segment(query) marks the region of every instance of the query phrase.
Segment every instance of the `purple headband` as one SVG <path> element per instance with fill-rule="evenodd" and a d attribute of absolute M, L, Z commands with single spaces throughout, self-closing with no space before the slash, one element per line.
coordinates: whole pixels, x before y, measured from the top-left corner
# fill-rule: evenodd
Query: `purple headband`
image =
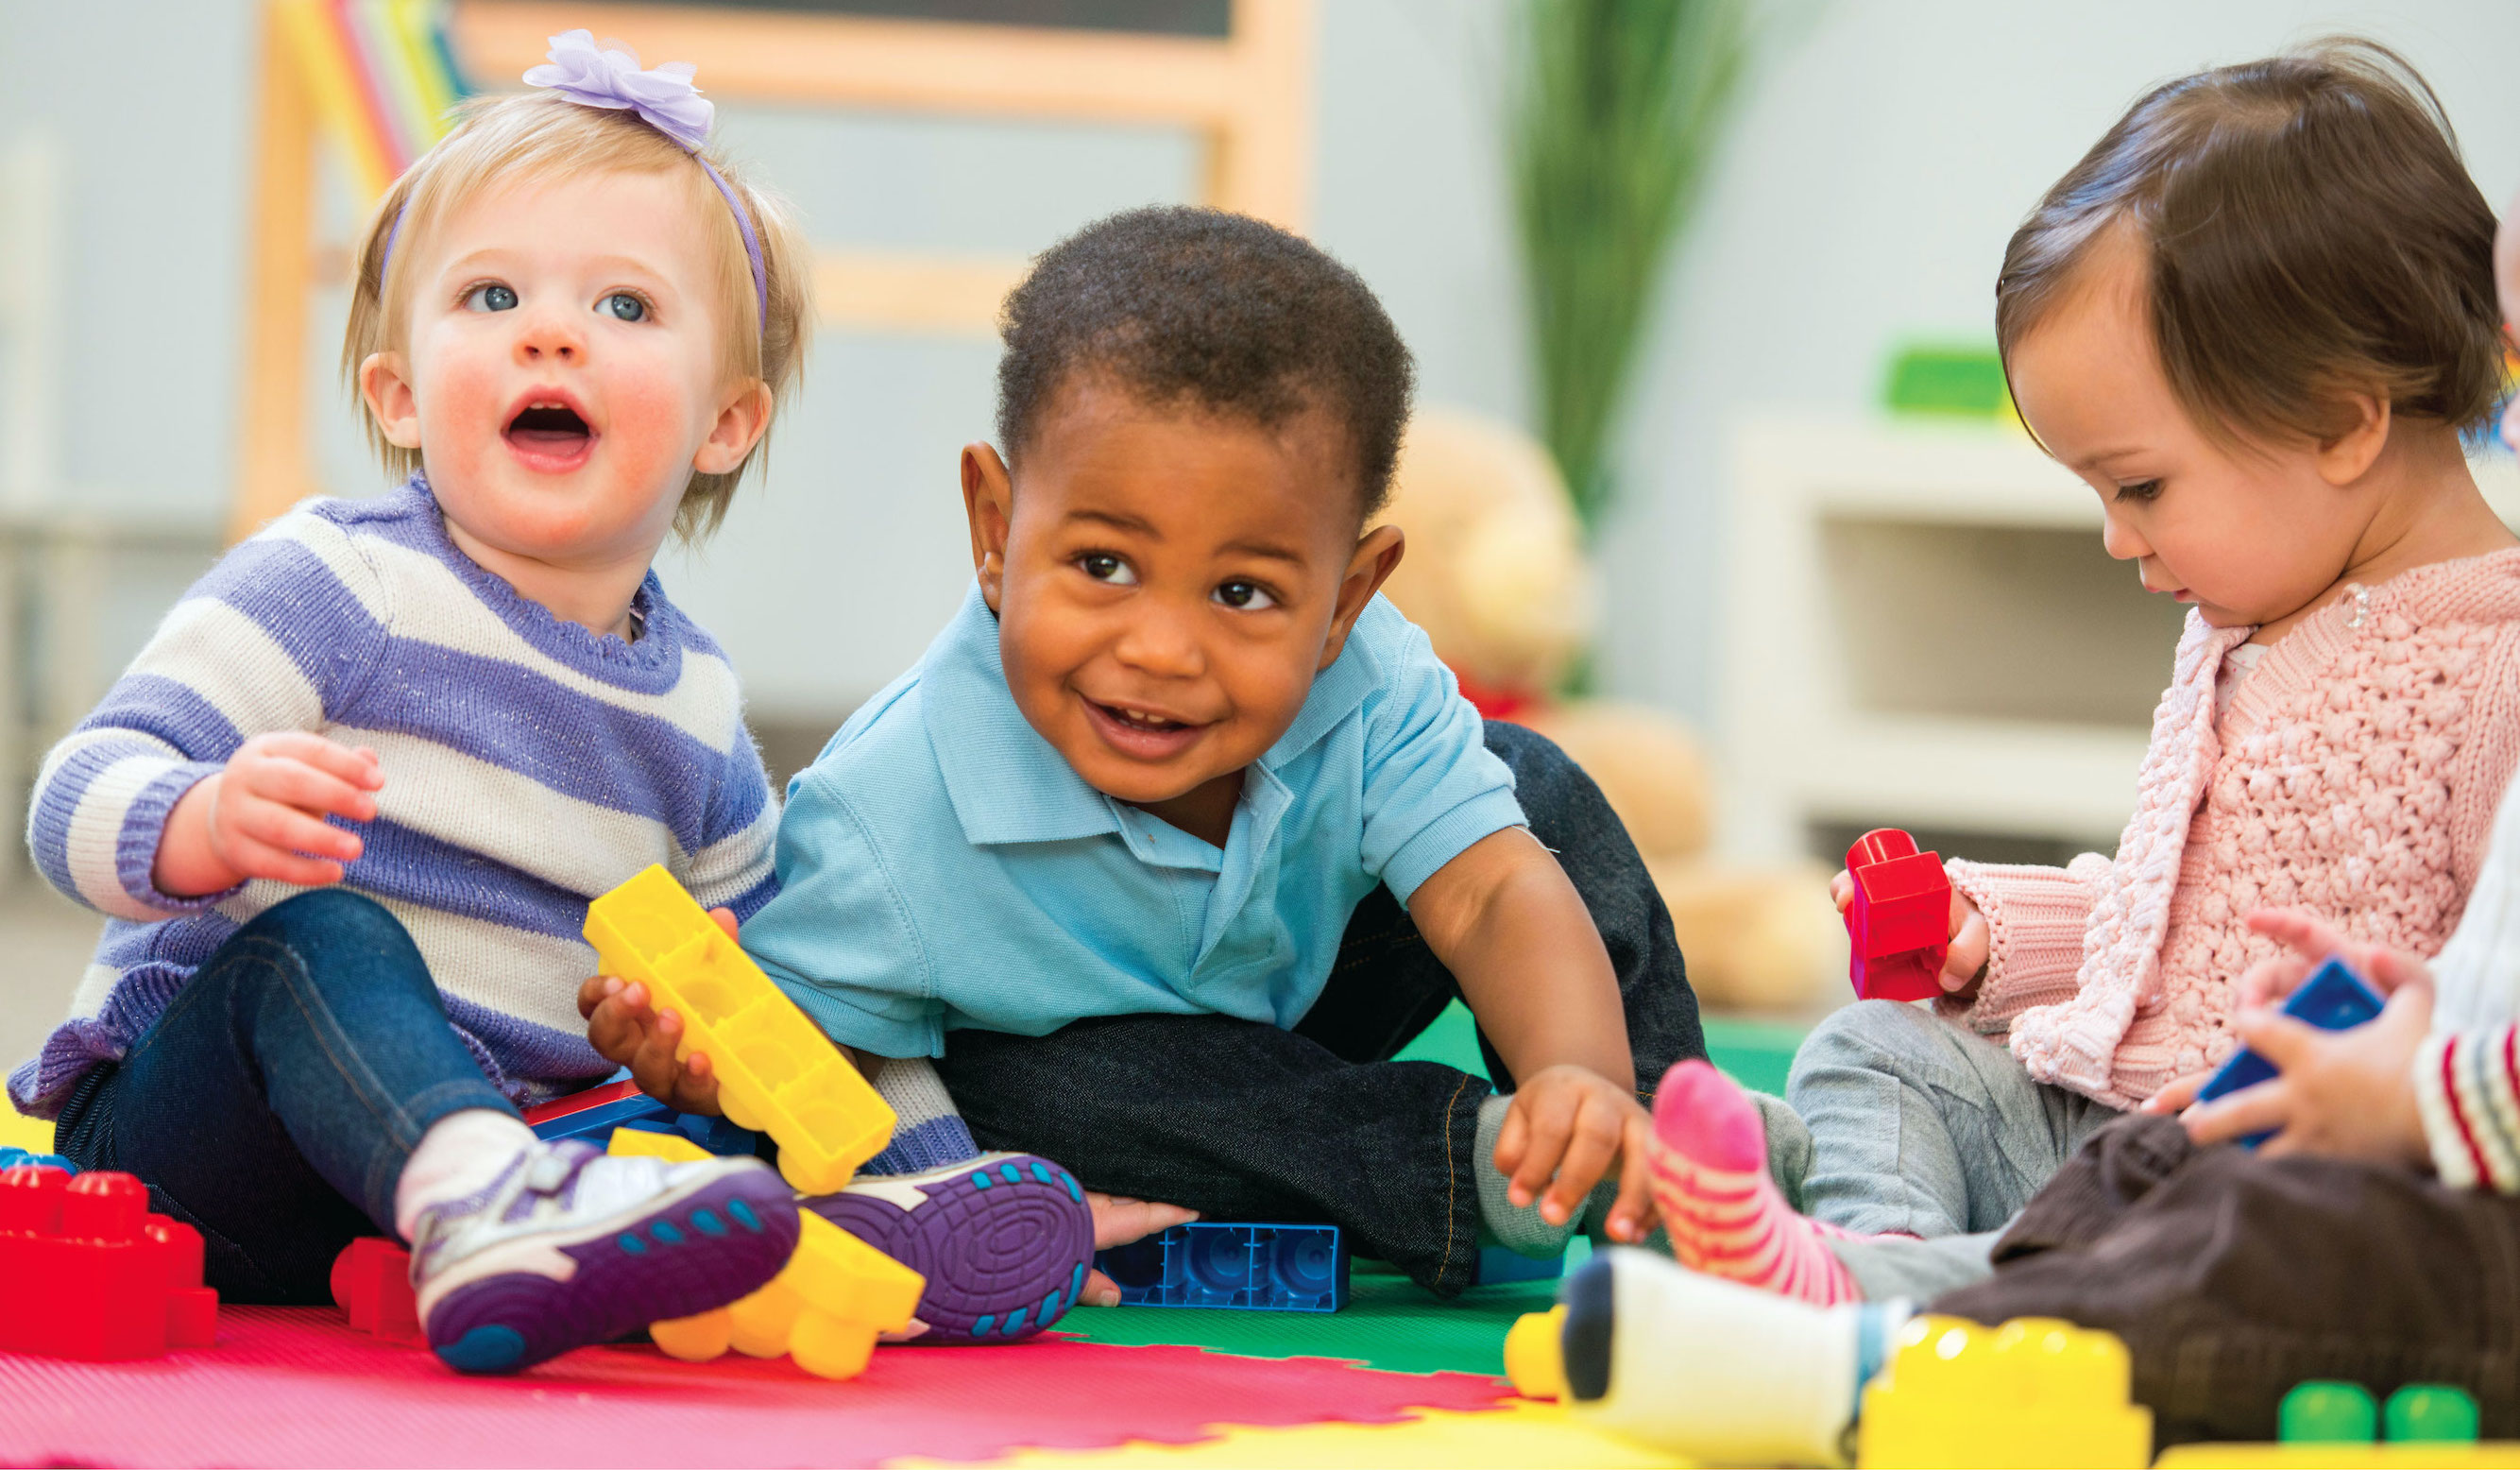
<path fill-rule="evenodd" d="M 713 123 L 714 108 L 692 82 L 696 69 L 689 63 L 669 63 L 648 70 L 640 70 L 638 58 L 629 51 L 598 48 L 590 30 L 579 28 L 550 37 L 549 64 L 529 69 L 521 78 L 529 86 L 548 87 L 574 104 L 601 109 L 633 111 L 644 120 L 686 148 L 725 200 L 737 223 L 746 251 L 764 333 L 767 328 L 766 263 L 754 225 L 731 184 L 699 154 Z M 399 209 L 386 238 L 380 268 L 389 261 L 403 218 Z"/>

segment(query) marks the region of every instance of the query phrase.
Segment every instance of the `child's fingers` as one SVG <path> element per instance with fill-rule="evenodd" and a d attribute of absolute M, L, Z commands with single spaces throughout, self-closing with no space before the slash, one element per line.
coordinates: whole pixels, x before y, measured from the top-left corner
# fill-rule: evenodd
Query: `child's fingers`
<path fill-rule="evenodd" d="M 2276 1011 L 2260 1008 L 2239 1011 L 2234 1015 L 2232 1029 L 2246 1046 L 2260 1055 L 2279 1073 L 2288 1072 L 2304 1062 L 2330 1034 Z"/>
<path fill-rule="evenodd" d="M 302 760 L 268 760 L 254 763 L 246 770 L 246 786 L 257 796 L 303 812 L 338 815 L 361 821 L 375 818 L 378 800 L 370 790 L 332 772 Z"/>
<path fill-rule="evenodd" d="M 1540 1200 L 1541 1217 L 1552 1224 L 1562 1224 L 1573 1217 L 1616 1159 L 1620 1135 L 1617 1122 L 1601 1119 L 1598 1109 L 1588 1108 L 1579 1116 L 1553 1179 Z"/>
<path fill-rule="evenodd" d="M 2211 1145 L 2284 1126 L 2289 1121 L 2291 1104 L 2283 1079 L 2277 1078 L 2187 1110 L 2181 1118 L 2192 1140 L 2199 1145 Z"/>
<path fill-rule="evenodd" d="M 1508 1111 L 1525 1113 L 1527 1140 L 1521 1157 L 1508 1181 L 1508 1199 L 1516 1209 L 1532 1205 L 1556 1171 L 1575 1125 L 1579 1098 L 1568 1089 L 1551 1087 L 1517 1091 Z"/>
<path fill-rule="evenodd" d="M 2192 1073 L 2177 1078 L 2139 1105 L 2138 1111 L 2153 1114 L 2177 1114 L 2192 1104 L 2198 1092 L 2214 1074 L 2208 1070 Z"/>
<path fill-rule="evenodd" d="M 255 743 L 257 756 L 301 763 L 337 777 L 359 788 L 372 791 L 382 787 L 383 779 L 379 759 L 372 748 L 348 748 L 327 738 L 302 731 L 274 732 Z"/>
<path fill-rule="evenodd" d="M 680 1019 L 672 1010 L 658 1011 L 654 1022 L 640 1039 L 627 1065 L 643 1092 L 661 1101 L 672 1103 L 676 1096 L 675 1086 L 680 1069 L 674 1055 L 675 1046 L 682 1034 Z"/>
<path fill-rule="evenodd" d="M 739 938 L 739 926 L 737 918 L 731 908 L 721 906 L 713 908 L 708 911 L 710 918 L 715 921 L 729 939 L 733 940 Z"/>
<path fill-rule="evenodd" d="M 1988 962 L 1991 950 L 1991 933 L 1986 921 L 1971 904 L 1949 944 L 1941 984 L 1946 992 L 1957 994 L 1969 988 Z"/>
<path fill-rule="evenodd" d="M 1118 1307 L 1121 1302 L 1120 1292 L 1115 1283 L 1098 1268 L 1089 1272 L 1083 1292 L 1083 1305 L 1095 1307 Z"/>
<path fill-rule="evenodd" d="M 721 1116 L 722 1110 L 718 1101 L 718 1082 L 714 1076 L 713 1065 L 705 1052 L 695 1050 L 682 1060 L 676 1082 L 674 1105 L 679 1111 L 706 1116 Z"/>
<path fill-rule="evenodd" d="M 1498 1140 L 1490 1163 L 1502 1173 L 1511 1175 L 1518 1168 L 1528 1145 L 1528 1123 L 1521 1110 L 1510 1105 L 1500 1127 Z"/>
<path fill-rule="evenodd" d="M 1641 1122 L 1630 1125 L 1624 1146 L 1619 1188 L 1604 1226 L 1611 1238 L 1624 1244 L 1639 1244 L 1651 1229 L 1656 1212 L 1650 1188 L 1651 1174 L 1645 1140 L 1651 1124 Z"/>
<path fill-rule="evenodd" d="M 364 847 L 358 835 L 327 824 L 287 805 L 240 792 L 248 800 L 228 802 L 223 791 L 218 812 L 219 835 L 231 844 L 241 839 L 297 855 L 345 862 L 357 859 Z"/>
<path fill-rule="evenodd" d="M 321 857 L 304 856 L 294 851 L 240 836 L 232 836 L 218 848 L 221 860 L 248 879 L 264 879 L 304 887 L 324 887 L 338 883 L 344 874 L 340 864 Z"/>
<path fill-rule="evenodd" d="M 624 985 L 618 978 L 600 974 L 591 976 L 582 985 L 576 1000 L 582 1019 L 592 1020 L 596 1008 L 607 998 L 619 992 Z"/>
<path fill-rule="evenodd" d="M 1850 875 L 1845 870 L 1841 870 L 1829 880 L 1829 894 L 1832 902 L 1842 913 L 1850 907 L 1853 896 L 1853 887 Z"/>

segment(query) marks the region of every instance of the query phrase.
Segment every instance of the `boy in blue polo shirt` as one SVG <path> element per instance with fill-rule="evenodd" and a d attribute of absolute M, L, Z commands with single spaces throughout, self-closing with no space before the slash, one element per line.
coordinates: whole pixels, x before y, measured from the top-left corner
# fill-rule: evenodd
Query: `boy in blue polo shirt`
<path fill-rule="evenodd" d="M 1006 305 L 998 450 L 977 442 L 961 459 L 977 579 L 919 666 L 864 706 L 793 784 L 777 842 L 781 892 L 742 928 L 742 942 L 814 1019 L 861 1059 L 931 1057 L 979 1144 L 1058 1158 L 1091 1188 L 1232 1219 L 1326 1219 L 1439 1294 L 1472 1284 L 1481 1236 L 1546 1255 L 1577 1227 L 1638 1241 L 1652 1225 L 1642 1163 L 1650 1080 L 1704 1046 L 1668 918 L 1626 835 L 1588 779 L 1549 743 L 1517 726 L 1483 725 L 1420 632 L 1376 593 L 1404 550 L 1397 528 L 1363 528 L 1385 497 L 1412 389 L 1408 351 L 1363 282 L 1303 241 L 1246 217 L 1156 207 L 1105 219 L 1050 251 Z M 1452 1067 L 1388 1059 L 1458 993 L 1469 1004 L 1501 1094 Z"/>

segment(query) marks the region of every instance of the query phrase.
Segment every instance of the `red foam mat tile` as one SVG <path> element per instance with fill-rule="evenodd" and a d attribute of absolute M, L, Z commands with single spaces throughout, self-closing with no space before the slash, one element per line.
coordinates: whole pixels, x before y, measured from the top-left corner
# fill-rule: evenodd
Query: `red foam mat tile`
<path fill-rule="evenodd" d="M 1048 1338 L 999 1348 L 883 1348 L 860 1379 L 835 1383 L 811 1378 L 785 1361 L 727 1357 L 703 1366 L 675 1362 L 644 1346 L 580 1350 L 514 1378 L 459 1378 L 427 1354 L 355 1333 L 330 1309 L 223 1309 L 216 1348 L 133 1363 L 86 1363 L 0 1354 L 0 1464 L 350 1466 L 559 1466 L 873 1465 L 900 1455 L 982 1460 L 1018 1447 L 1102 1448 L 1130 1439 L 1192 1443 L 1215 1423 L 1278 1426 L 1328 1421 L 1391 1422 L 1413 1407 L 1488 1409 L 1507 1392 L 1497 1380 L 1473 1374 L 1390 1374 L 1323 1359 L 1253 1359 L 1178 1347 L 1125 1347 Z"/>

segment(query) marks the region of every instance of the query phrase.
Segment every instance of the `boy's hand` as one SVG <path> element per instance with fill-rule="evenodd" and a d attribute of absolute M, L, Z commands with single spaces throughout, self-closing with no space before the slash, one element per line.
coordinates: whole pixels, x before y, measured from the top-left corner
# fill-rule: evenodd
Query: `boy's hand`
<path fill-rule="evenodd" d="M 1642 1240 L 1654 1224 L 1645 1143 L 1651 1128 L 1650 1117 L 1632 1094 L 1587 1068 L 1564 1063 L 1535 1073 L 1513 1095 L 1499 1135 L 1494 1164 L 1508 1179 L 1508 1200 L 1519 1209 L 1539 1200 L 1539 1214 L 1551 1224 L 1565 1224 L 1612 1167 L 1620 1168 L 1620 1189 L 1604 1227 L 1612 1239 L 1632 1244 Z"/>
<path fill-rule="evenodd" d="M 1991 952 L 1990 927 L 1972 902 L 1955 887 L 1953 891 L 1947 955 L 1939 982 L 1946 995 L 1959 1001 L 1972 998 L 1987 967 Z M 1842 916 L 1850 908 L 1855 891 L 1850 874 L 1842 869 L 1830 881 L 1830 896 Z"/>
<path fill-rule="evenodd" d="M 351 749 L 306 731 L 281 731 L 256 735 L 244 742 L 220 770 L 190 787 L 170 812 L 153 863 L 152 882 L 163 893 L 186 897 L 218 893 L 256 878 L 315 888 L 340 882 L 344 864 L 359 857 L 364 846 L 359 836 L 325 823 L 327 815 L 367 822 L 377 816 L 376 793 L 384 783 L 378 756 L 368 748 Z"/>
<path fill-rule="evenodd" d="M 708 1056 L 696 1050 L 678 1062 L 674 1053 L 684 1032 L 683 1020 L 673 1009 L 653 1009 L 646 986 L 597 974 L 582 984 L 577 1006 L 588 1023 L 589 1042 L 607 1059 L 628 1068 L 642 1091 L 681 1112 L 719 1116 L 718 1084 Z M 710 915 L 732 940 L 738 936 L 738 923 L 730 908 L 710 909 Z"/>
<path fill-rule="evenodd" d="M 2430 1027 L 2433 1001 L 2431 975 L 2419 959 L 2397 951 L 2352 942 L 2309 915 L 2293 911 L 2260 911 L 2249 916 L 2250 928 L 2287 942 L 2293 952 L 2256 965 L 2240 980 L 2234 1029 L 2244 1044 L 2277 1068 L 2275 1079 L 2186 1110 L 2182 1119 L 2195 1141 L 2211 1144 L 2273 1128 L 2261 1152 L 2272 1158 L 2296 1152 L 2381 1164 L 2420 1164 L 2429 1155 L 2410 1074 L 2412 1060 Z M 2272 1007 L 2329 956 L 2342 958 L 2390 998 L 2378 1019 L 2345 1032 L 2327 1032 L 2282 1015 Z"/>
<path fill-rule="evenodd" d="M 1095 1248 L 1097 1252 L 1130 1244 L 1176 1225 L 1199 1219 L 1199 1213 L 1179 1206 L 1088 1190 L 1084 1193 L 1095 1223 Z M 1090 1270 L 1082 1296 L 1083 1306 L 1117 1307 L 1121 1300 L 1119 1289 L 1104 1272 Z"/>

